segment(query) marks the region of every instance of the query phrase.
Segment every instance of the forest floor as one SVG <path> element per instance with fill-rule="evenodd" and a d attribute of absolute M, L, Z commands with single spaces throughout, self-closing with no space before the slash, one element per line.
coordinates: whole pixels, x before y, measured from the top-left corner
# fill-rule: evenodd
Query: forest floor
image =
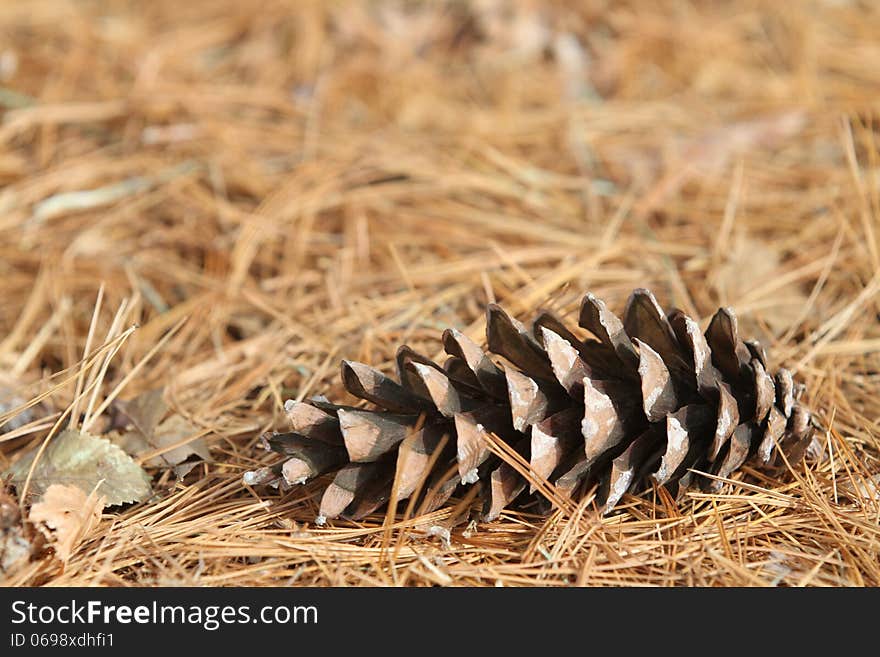
<path fill-rule="evenodd" d="M 78 504 L 23 495 L 40 482 L 11 486 L 0 504 L 0 581 L 8 585 L 709 585 L 880 585 L 880 5 L 850 2 L 738 2 L 413 3 L 46 1 L 0 3 L 0 424 L 0 472 L 55 440 L 66 425 L 120 442 L 119 403 L 159 389 L 166 405 L 165 441 L 128 449 L 149 474 L 149 493 L 134 504 L 113 505 L 92 495 Z M 665 307 L 679 306 L 705 325 L 718 306 L 734 307 L 742 332 L 763 340 L 773 369 L 782 365 L 794 370 L 821 430 L 810 458 L 791 468 L 744 467 L 717 493 L 689 492 L 677 504 L 659 490 L 628 497 L 607 517 L 587 503 L 538 516 L 510 510 L 492 523 L 479 523 L 467 498 L 424 517 L 376 513 L 361 521 L 315 526 L 321 482 L 283 491 L 242 485 L 242 473 L 276 461 L 257 442 L 262 431 L 285 428 L 283 402 L 319 394 L 346 401 L 337 366 L 343 357 L 391 371 L 398 344 L 436 356 L 445 326 L 481 339 L 486 304 L 495 300 L 523 321 L 545 306 L 574 319 L 582 295 L 590 290 L 619 312 L 635 287 L 650 287 Z"/>

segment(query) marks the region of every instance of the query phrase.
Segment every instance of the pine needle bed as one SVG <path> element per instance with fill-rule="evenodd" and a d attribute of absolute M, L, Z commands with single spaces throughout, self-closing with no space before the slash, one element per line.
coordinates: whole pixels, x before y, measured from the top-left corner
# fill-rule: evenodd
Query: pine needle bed
<path fill-rule="evenodd" d="M 123 2 L 35 2 L 0 5 L 0 423 L 0 471 L 10 467 L 68 417 L 101 436 L 115 431 L 118 403 L 157 389 L 188 428 L 175 442 L 137 456 L 152 478 L 152 494 L 137 504 L 105 507 L 64 557 L 47 548 L 0 575 L 4 585 L 542 585 L 863 585 L 880 586 L 880 178 L 877 122 L 879 9 L 816 1 L 797 10 L 774 3 L 521 3 L 384 4 L 157 2 L 139 8 Z M 718 306 L 734 306 L 743 332 L 767 345 L 773 370 L 787 366 L 807 386 L 803 402 L 823 429 L 804 464 L 768 469 L 749 463 L 711 492 L 691 490 L 676 501 L 662 488 L 623 497 L 607 516 L 588 497 L 544 515 L 511 509 L 484 523 L 474 494 L 455 494 L 450 504 L 424 515 L 403 503 L 358 520 L 314 524 L 326 479 L 285 491 L 242 485 L 242 475 L 277 461 L 258 444 L 261 433 L 286 428 L 284 402 L 320 394 L 352 404 L 337 375 L 342 358 L 392 373 L 397 345 L 405 343 L 432 358 L 441 355 L 440 332 L 449 326 L 480 342 L 489 303 L 525 320 L 542 307 L 571 321 L 586 289 L 620 312 L 631 290 L 642 286 L 706 326 Z M 166 457 L 198 440 L 209 450 L 188 469 Z M 0 505 L 0 521 L 14 526 L 17 509 Z"/>

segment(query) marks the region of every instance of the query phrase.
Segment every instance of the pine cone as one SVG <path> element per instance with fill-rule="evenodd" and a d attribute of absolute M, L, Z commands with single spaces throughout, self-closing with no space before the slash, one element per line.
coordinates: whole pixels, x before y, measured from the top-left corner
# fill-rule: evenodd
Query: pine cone
<path fill-rule="evenodd" d="M 441 366 L 403 346 L 396 355 L 399 383 L 363 363 L 342 362 L 342 380 L 349 393 L 378 407 L 373 409 L 336 405 L 322 398 L 284 404 L 293 432 L 264 434 L 264 446 L 287 457 L 281 463 L 244 474 L 245 484 L 297 485 L 334 470 L 338 472 L 323 493 L 317 523 L 341 516 L 359 520 L 392 498 L 403 500 L 418 494 L 423 513 L 443 505 L 458 487 L 483 481 L 484 519 L 491 520 L 512 503 L 547 502 L 535 489 L 534 482 L 550 481 L 557 495 L 576 499 L 597 486 L 597 499 L 607 513 L 625 493 L 660 484 L 676 497 L 696 482 L 713 491 L 751 456 L 768 464 L 781 449 L 790 463 L 801 459 L 813 434 L 810 413 L 797 401 L 803 390 L 783 368 L 772 379 L 766 370 L 766 355 L 758 342 L 740 340 L 735 315 L 729 308 L 718 309 L 704 335 L 695 321 L 677 309 L 666 315 L 649 290 L 636 289 L 627 302 L 623 322 L 590 293 L 583 300 L 578 323 L 595 337 L 580 341 L 551 312 L 540 313 L 529 330 L 494 304 L 487 311 L 487 351 L 504 359 L 501 365 L 459 331 L 447 328 L 441 340 L 449 359 Z M 490 448 L 490 440 L 518 453 L 534 474 L 532 486 L 508 461 L 502 461 Z M 695 476 L 692 470 L 710 473 L 716 477 Z"/>

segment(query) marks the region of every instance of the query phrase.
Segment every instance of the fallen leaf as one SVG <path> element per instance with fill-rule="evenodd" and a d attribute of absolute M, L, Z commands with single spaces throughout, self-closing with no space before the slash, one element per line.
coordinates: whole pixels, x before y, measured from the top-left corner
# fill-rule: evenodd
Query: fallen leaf
<path fill-rule="evenodd" d="M 137 458 L 149 452 L 165 449 L 173 445 L 178 445 L 147 461 L 145 465 L 157 467 L 163 465 L 173 468 L 178 479 L 184 476 L 199 463 L 190 457 L 196 457 L 201 461 L 210 461 L 210 452 L 203 438 L 197 438 L 181 444 L 181 442 L 198 433 L 198 429 L 180 415 L 175 414 L 160 422 L 168 409 L 163 398 L 163 388 L 143 393 L 131 401 L 121 403 L 119 407 L 122 413 L 130 420 L 135 430 L 126 432 L 113 441 L 130 454 Z"/>
<path fill-rule="evenodd" d="M 106 497 L 106 504 L 110 506 L 143 500 L 151 494 L 150 477 L 137 463 L 118 446 L 105 439 L 75 430 L 67 429 L 57 436 L 49 445 L 37 463 L 29 487 L 29 495 L 42 495 L 52 484 L 74 485 L 87 494 L 98 488 L 98 494 Z M 7 471 L 13 484 L 20 487 L 24 483 L 37 452 L 36 447 L 20 459 Z"/>
<path fill-rule="evenodd" d="M 22 520 L 18 504 L 14 498 L 0 490 L 0 573 L 8 576 L 27 562 L 36 550 L 33 540 L 32 531 Z"/>
<path fill-rule="evenodd" d="M 30 522 L 37 526 L 44 535 L 60 560 L 66 563 L 84 537 L 99 523 L 106 498 L 98 495 L 96 489 L 87 495 L 83 490 L 76 486 L 54 484 L 48 487 L 40 501 L 32 506 L 29 515 Z"/>
<path fill-rule="evenodd" d="M 142 435 L 149 439 L 159 422 L 165 414 L 168 408 L 164 400 L 164 389 L 160 388 L 140 394 L 132 400 L 118 402 L 118 407 Z"/>
<path fill-rule="evenodd" d="M 136 459 L 153 449 L 140 432 L 136 430 L 123 431 L 125 432 L 113 431 L 104 434 L 104 437 L 122 449 L 127 454 Z"/>
<path fill-rule="evenodd" d="M 150 442 L 158 449 L 164 448 L 178 443 L 188 437 L 197 434 L 198 430 L 180 415 L 173 415 L 158 426 Z M 189 457 L 194 455 L 205 461 L 210 460 L 210 452 L 203 439 L 197 438 L 163 453 L 162 457 L 170 464 L 176 466 L 186 461 Z"/>

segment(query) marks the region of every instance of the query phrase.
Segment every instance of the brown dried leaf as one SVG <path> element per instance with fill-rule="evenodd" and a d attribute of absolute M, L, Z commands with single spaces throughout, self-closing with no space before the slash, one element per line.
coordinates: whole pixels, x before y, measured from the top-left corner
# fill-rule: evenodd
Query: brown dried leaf
<path fill-rule="evenodd" d="M 197 434 L 198 430 L 182 416 L 175 414 L 164 421 L 157 427 L 153 436 L 147 436 L 148 441 L 158 450 L 178 443 L 188 437 Z M 210 461 L 210 452 L 203 438 L 196 438 L 163 453 L 161 457 L 170 465 L 177 466 L 181 464 L 192 456 L 196 456 L 203 461 Z"/>
<path fill-rule="evenodd" d="M 84 537 L 99 523 L 106 498 L 98 495 L 96 489 L 87 495 L 79 486 L 53 484 L 47 488 L 41 500 L 33 505 L 29 514 L 29 520 L 36 525 L 46 537 L 59 559 L 66 563 Z"/>
<path fill-rule="evenodd" d="M 141 394 L 133 400 L 119 404 L 121 410 L 134 426 L 136 430 L 127 432 L 114 441 L 135 458 L 155 450 L 162 450 L 172 445 L 177 446 L 148 461 L 146 465 L 154 467 L 164 465 L 174 468 L 178 477 L 184 476 L 197 463 L 192 461 L 183 464 L 194 456 L 203 461 L 210 461 L 210 453 L 206 443 L 201 437 L 178 445 L 185 439 L 198 433 L 197 429 L 182 416 L 175 414 L 161 421 L 168 409 L 163 397 L 164 389 L 158 388 Z"/>
<path fill-rule="evenodd" d="M 163 399 L 164 389 L 158 388 L 141 394 L 132 400 L 118 402 L 119 409 L 127 416 L 138 431 L 149 440 L 167 410 L 167 405 Z"/>
<path fill-rule="evenodd" d="M 141 501 L 151 494 L 150 476 L 118 446 L 105 439 L 90 434 L 68 429 L 64 431 L 51 442 L 37 463 L 30 482 L 29 493 L 33 495 L 42 495 L 54 484 L 74 485 L 87 494 L 99 487 L 99 494 L 106 496 L 106 505 L 114 505 Z M 20 487 L 24 484 L 37 452 L 36 447 L 20 459 L 7 471 L 13 484 Z"/>
<path fill-rule="evenodd" d="M 110 431 L 103 436 L 122 449 L 129 455 L 135 458 L 152 450 L 153 448 L 140 432 L 136 430 L 130 430 L 123 433 L 116 431 Z"/>

